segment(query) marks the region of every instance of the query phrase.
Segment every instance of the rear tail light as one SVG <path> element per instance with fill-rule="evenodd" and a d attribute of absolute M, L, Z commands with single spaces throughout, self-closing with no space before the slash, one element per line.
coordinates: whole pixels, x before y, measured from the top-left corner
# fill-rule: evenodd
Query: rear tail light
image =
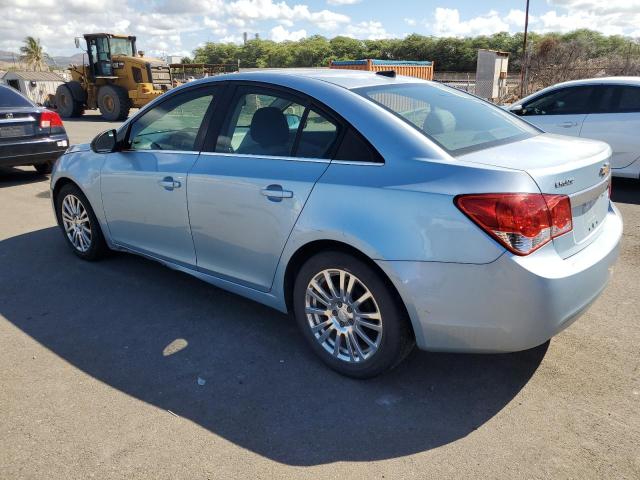
<path fill-rule="evenodd" d="M 41 113 L 40 118 L 40 129 L 49 129 L 51 133 L 64 132 L 64 127 L 62 121 L 60 117 L 56 112 L 46 110 Z"/>
<path fill-rule="evenodd" d="M 479 226 L 509 250 L 518 255 L 527 255 L 546 244 L 552 239 L 572 230 L 572 216 L 570 200 L 564 195 L 515 193 L 505 193 L 501 194 L 485 194 L 459 195 L 455 200 L 457 207 Z"/>

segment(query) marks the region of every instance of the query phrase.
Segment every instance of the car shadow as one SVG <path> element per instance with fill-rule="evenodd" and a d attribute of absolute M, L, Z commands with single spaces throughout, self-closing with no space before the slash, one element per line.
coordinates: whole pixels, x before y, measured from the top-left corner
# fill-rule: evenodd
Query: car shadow
<path fill-rule="evenodd" d="M 48 228 L 1 241 L 0 314 L 49 350 L 96 379 L 131 396 L 167 411 L 168 420 L 173 412 L 246 449 L 285 464 L 303 466 L 342 461 L 370 461 L 398 457 L 432 449 L 467 436 L 511 402 L 535 372 L 547 351 L 548 343 L 523 353 L 496 355 L 462 355 L 415 352 L 401 366 L 385 375 L 364 382 L 345 378 L 328 369 L 313 356 L 290 317 L 133 255 L 116 254 L 95 264 L 79 260 L 68 250 L 57 228 Z"/>
<path fill-rule="evenodd" d="M 9 187 L 40 182 L 48 182 L 49 176 L 38 173 L 33 167 L 22 168 L 8 167 L 0 167 L 0 188 Z"/>
<path fill-rule="evenodd" d="M 612 191 L 612 200 L 616 203 L 623 203 L 640 205 L 640 180 L 623 178 L 613 178 Z"/>

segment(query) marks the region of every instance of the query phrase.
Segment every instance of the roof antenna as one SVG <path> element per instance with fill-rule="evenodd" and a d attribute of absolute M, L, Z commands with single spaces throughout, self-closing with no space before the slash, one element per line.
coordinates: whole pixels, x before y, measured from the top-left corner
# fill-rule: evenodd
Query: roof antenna
<path fill-rule="evenodd" d="M 377 70 L 376 75 L 384 76 L 390 78 L 395 78 L 396 76 L 396 72 L 393 70 L 387 70 L 383 71 L 378 71 Z"/>

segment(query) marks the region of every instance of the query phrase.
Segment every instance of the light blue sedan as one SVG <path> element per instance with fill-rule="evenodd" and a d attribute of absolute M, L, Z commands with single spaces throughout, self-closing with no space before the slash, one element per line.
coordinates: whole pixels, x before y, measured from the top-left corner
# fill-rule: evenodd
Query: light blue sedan
<path fill-rule="evenodd" d="M 370 377 L 397 365 L 415 345 L 424 350 L 467 352 L 509 352 L 538 346 L 566 327 L 603 291 L 617 257 L 623 221 L 610 200 L 610 148 L 602 142 L 546 134 L 497 107 L 462 92 L 434 83 L 394 75 L 317 69 L 273 71 L 233 74 L 193 82 L 163 95 L 115 130 L 103 132 L 89 145 L 73 146 L 57 163 L 50 183 L 57 220 L 68 244 L 80 258 L 94 261 L 110 249 L 139 254 L 294 316 L 312 349 L 333 369 L 353 377 Z"/>

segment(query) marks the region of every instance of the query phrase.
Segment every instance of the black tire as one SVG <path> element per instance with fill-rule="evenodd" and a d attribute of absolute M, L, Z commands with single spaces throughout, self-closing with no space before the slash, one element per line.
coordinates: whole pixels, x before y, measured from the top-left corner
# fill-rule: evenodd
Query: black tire
<path fill-rule="evenodd" d="M 63 186 L 57 194 L 55 200 L 56 216 L 66 242 L 77 256 L 84 260 L 93 261 L 97 260 L 105 256 L 110 251 L 104 239 L 99 223 L 91 206 L 87 198 L 76 185 L 70 183 Z M 72 196 L 78 199 L 87 213 L 91 233 L 89 246 L 86 251 L 82 251 L 73 244 L 66 231 L 62 213 L 63 209 L 63 202 L 68 196 Z"/>
<path fill-rule="evenodd" d="M 319 253 L 308 259 L 299 270 L 295 280 L 293 296 L 293 313 L 304 336 L 313 350 L 325 364 L 341 374 L 355 378 L 371 378 L 397 366 L 411 351 L 414 345 L 414 339 L 406 313 L 395 293 L 382 275 L 365 261 L 347 253 L 336 251 L 328 251 Z M 367 357 L 366 353 L 356 362 L 357 353 L 347 360 L 336 357 L 326 349 L 314 335 L 306 311 L 306 298 L 307 288 L 312 280 L 323 271 L 333 269 L 342 270 L 350 275 L 354 275 L 371 293 L 380 315 L 381 333 L 377 350 Z M 362 337 L 356 336 L 354 320 L 346 320 L 344 326 L 352 328 L 353 337 L 365 350 L 368 346 L 362 342 Z M 319 323 L 331 320 L 328 315 L 317 317 Z M 337 342 L 333 340 L 334 350 Z M 326 307 L 328 312 L 332 307 Z M 331 341 L 332 334 L 327 339 Z M 331 315 L 338 321 L 337 316 Z M 355 352 L 355 348 L 348 348 Z M 342 338 L 349 336 L 345 334 Z"/>
<path fill-rule="evenodd" d="M 81 116 L 84 112 L 84 103 L 85 93 L 80 83 L 76 81 L 72 81 L 65 84 L 59 85 L 56 91 L 55 100 L 57 112 L 64 118 L 71 118 Z"/>
<path fill-rule="evenodd" d="M 112 121 L 117 121 L 126 119 L 128 117 L 130 108 L 130 101 L 126 90 L 118 86 L 110 85 L 101 86 L 98 92 L 97 101 L 98 107 L 105 120 Z"/>
<path fill-rule="evenodd" d="M 49 174 L 52 172 L 53 166 L 53 162 L 51 161 L 47 161 L 47 162 L 36 164 L 33 165 L 35 169 L 39 174 L 44 175 Z"/>

